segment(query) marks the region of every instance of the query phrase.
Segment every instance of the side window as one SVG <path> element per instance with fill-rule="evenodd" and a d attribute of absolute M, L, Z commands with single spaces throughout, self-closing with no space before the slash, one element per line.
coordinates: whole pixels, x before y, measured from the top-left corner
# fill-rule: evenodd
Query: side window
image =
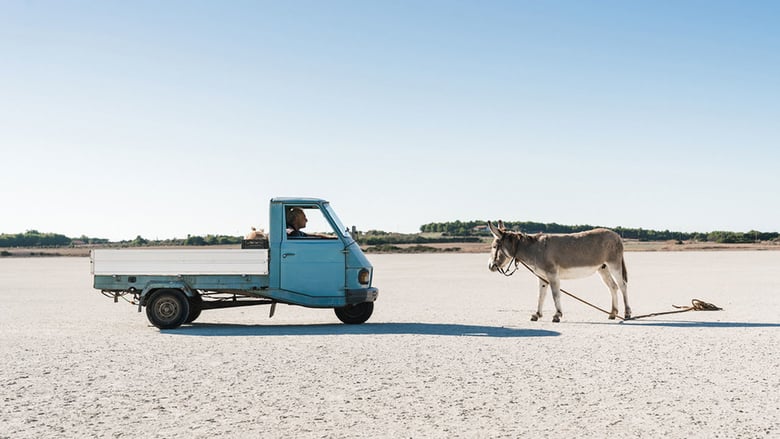
<path fill-rule="evenodd" d="M 287 237 L 289 239 L 337 239 L 336 233 L 325 215 L 317 206 L 285 206 Z"/>

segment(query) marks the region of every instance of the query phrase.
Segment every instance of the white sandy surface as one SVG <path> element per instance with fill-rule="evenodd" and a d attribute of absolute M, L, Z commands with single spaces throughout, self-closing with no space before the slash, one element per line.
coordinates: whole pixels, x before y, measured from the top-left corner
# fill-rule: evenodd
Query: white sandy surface
<path fill-rule="evenodd" d="M 630 296 L 635 315 L 672 309 L 670 304 L 687 305 L 695 297 L 726 308 L 719 312 L 693 312 L 621 324 L 565 296 L 563 322 L 552 324 L 552 300 L 548 297 L 545 316 L 538 322 L 528 321 L 536 306 L 536 280 L 522 270 L 509 278 L 487 271 L 487 254 L 371 255 L 380 294 L 373 317 L 363 326 L 340 325 L 332 311 L 280 306 L 269 321 L 266 306 L 204 312 L 195 324 L 160 332 L 128 303 L 115 304 L 91 287 L 88 258 L 0 258 L 0 438 L 84 437 L 151 438 L 274 437 L 469 438 L 518 437 L 765 438 L 780 436 L 780 252 L 627 253 Z M 607 309 L 609 303 L 608 289 L 595 277 L 562 283 L 564 288 Z"/>

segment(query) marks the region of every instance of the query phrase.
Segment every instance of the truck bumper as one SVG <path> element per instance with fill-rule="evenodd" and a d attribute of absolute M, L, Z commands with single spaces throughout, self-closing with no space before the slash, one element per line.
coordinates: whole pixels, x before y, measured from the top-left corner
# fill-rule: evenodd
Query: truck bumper
<path fill-rule="evenodd" d="M 356 304 L 366 302 L 372 302 L 377 300 L 378 294 L 378 289 L 373 287 L 361 289 L 350 289 L 346 290 L 346 300 L 347 304 Z"/>

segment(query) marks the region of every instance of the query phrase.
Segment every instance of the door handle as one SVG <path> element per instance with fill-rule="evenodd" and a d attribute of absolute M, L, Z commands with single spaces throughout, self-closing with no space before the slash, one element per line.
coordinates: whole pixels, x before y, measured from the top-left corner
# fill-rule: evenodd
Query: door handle
<path fill-rule="evenodd" d="M 282 253 L 282 258 L 287 258 L 289 256 L 295 256 L 295 253 L 284 253 L 283 255 Z"/>

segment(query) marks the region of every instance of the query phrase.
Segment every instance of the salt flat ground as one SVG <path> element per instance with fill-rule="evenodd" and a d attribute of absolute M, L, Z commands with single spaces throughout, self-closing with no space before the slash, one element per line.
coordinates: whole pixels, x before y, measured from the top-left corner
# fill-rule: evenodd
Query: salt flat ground
<path fill-rule="evenodd" d="M 635 315 L 671 309 L 671 304 L 686 305 L 695 297 L 724 307 L 721 312 L 693 312 L 621 324 L 565 296 L 563 322 L 552 324 L 552 301 L 548 298 L 543 321 L 528 321 L 536 305 L 536 279 L 523 270 L 509 278 L 487 271 L 487 254 L 373 255 L 375 285 L 381 290 L 374 315 L 364 326 L 341 325 L 331 311 L 281 306 L 270 321 L 265 306 L 203 312 L 196 324 L 159 332 L 131 304 L 113 302 L 91 288 L 88 258 L 0 258 L 0 438 L 83 437 L 171 438 L 252 437 L 379 437 L 396 438 L 591 437 L 744 438 L 780 437 L 780 252 L 740 252 L 681 252 L 627 253 L 630 295 Z M 609 294 L 596 275 L 587 279 L 564 282 L 564 288 L 608 308 Z"/>

